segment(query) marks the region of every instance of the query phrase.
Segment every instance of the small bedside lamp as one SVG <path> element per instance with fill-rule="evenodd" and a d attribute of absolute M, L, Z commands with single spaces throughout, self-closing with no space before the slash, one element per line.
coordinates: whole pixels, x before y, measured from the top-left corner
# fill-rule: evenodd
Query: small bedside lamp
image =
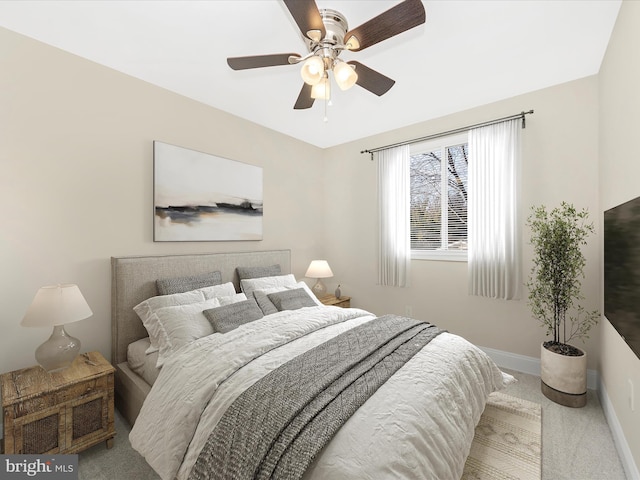
<path fill-rule="evenodd" d="M 81 344 L 79 340 L 67 334 L 63 325 L 88 318 L 93 314 L 77 285 L 71 284 L 64 284 L 60 285 L 46 286 L 39 289 L 21 322 L 22 327 L 53 327 L 53 332 L 48 340 L 38 347 L 35 353 L 36 360 L 46 371 L 51 372 L 62 370 L 71 364 L 79 352 Z"/>
<path fill-rule="evenodd" d="M 305 276 L 309 278 L 315 278 L 318 280 L 312 289 L 313 293 L 319 298 L 327 294 L 326 287 L 321 280 L 323 278 L 328 278 L 333 276 L 333 272 L 331 270 L 327 261 L 325 260 L 313 260 L 308 268 Z"/>

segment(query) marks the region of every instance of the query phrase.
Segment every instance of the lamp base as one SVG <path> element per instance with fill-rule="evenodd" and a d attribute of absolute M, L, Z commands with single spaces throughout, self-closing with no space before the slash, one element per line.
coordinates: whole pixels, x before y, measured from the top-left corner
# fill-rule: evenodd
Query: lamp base
<path fill-rule="evenodd" d="M 49 339 L 42 344 L 36 349 L 35 356 L 37 362 L 43 369 L 50 373 L 62 370 L 70 366 L 80 351 L 81 342 L 76 338 L 67 334 L 67 333 L 62 325 L 57 325 L 53 327 L 53 331 Z"/>
<path fill-rule="evenodd" d="M 327 290 L 325 285 L 323 283 L 320 278 L 318 278 L 316 283 L 315 284 L 312 288 L 312 292 L 314 293 L 317 298 L 321 298 L 327 294 Z"/>

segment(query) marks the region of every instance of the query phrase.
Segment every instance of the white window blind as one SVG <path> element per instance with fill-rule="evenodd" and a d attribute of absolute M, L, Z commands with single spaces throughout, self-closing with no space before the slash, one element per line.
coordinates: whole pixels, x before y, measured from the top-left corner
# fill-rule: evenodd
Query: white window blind
<path fill-rule="evenodd" d="M 411 248 L 412 258 L 459 260 L 466 260 L 467 239 L 468 168 L 469 164 L 467 133 L 412 145 L 410 167 L 410 208 Z"/>

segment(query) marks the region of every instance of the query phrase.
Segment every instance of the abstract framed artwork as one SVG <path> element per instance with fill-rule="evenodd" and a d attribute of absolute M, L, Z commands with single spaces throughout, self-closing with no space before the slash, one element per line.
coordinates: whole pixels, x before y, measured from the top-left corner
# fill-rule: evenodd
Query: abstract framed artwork
<path fill-rule="evenodd" d="M 263 168 L 161 142 L 154 140 L 154 242 L 175 241 L 233 241 L 262 240 L 263 222 Z"/>

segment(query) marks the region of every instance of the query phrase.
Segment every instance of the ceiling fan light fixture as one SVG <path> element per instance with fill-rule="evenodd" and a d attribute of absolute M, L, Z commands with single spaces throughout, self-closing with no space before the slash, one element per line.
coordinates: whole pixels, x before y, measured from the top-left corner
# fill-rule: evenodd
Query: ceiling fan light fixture
<path fill-rule="evenodd" d="M 311 97 L 315 99 L 319 99 L 328 100 L 331 98 L 331 87 L 328 75 L 325 74 L 320 82 L 313 86 L 311 90 Z"/>
<path fill-rule="evenodd" d="M 306 32 L 306 35 L 311 41 L 315 43 L 319 43 L 322 39 L 323 35 L 323 32 L 319 30 L 315 29 Z"/>
<path fill-rule="evenodd" d="M 358 38 L 353 35 L 351 35 L 345 41 L 345 46 L 347 50 L 354 50 L 356 51 L 360 49 L 360 43 L 358 39 Z"/>
<path fill-rule="evenodd" d="M 356 82 L 358 78 L 357 74 L 352 66 L 346 63 L 341 61 L 336 63 L 333 68 L 333 71 L 336 82 L 341 90 L 347 90 L 353 86 Z"/>
<path fill-rule="evenodd" d="M 354 60 L 344 65 L 338 58 L 342 51 L 347 50 L 354 52 L 363 50 L 425 23 L 426 17 L 423 0 L 396 0 L 396 5 L 354 28 L 349 30 L 346 17 L 338 11 L 329 9 L 317 9 L 316 0 L 282 0 L 305 40 L 308 52 L 304 56 L 297 53 L 283 53 L 227 58 L 228 66 L 234 70 L 241 70 L 284 65 L 301 64 L 300 73 L 304 83 L 294 106 L 296 110 L 312 108 L 315 99 L 324 99 L 326 120 L 326 107 L 330 105 L 331 89 L 328 71 L 332 70 L 340 89 L 345 90 L 356 84 L 378 96 L 385 94 L 396 83 L 392 79 Z"/>
<path fill-rule="evenodd" d="M 325 73 L 324 62 L 320 57 L 314 55 L 307 59 L 304 63 L 301 69 L 301 75 L 304 82 L 312 86 L 316 85 L 321 82 L 323 78 Z"/>

